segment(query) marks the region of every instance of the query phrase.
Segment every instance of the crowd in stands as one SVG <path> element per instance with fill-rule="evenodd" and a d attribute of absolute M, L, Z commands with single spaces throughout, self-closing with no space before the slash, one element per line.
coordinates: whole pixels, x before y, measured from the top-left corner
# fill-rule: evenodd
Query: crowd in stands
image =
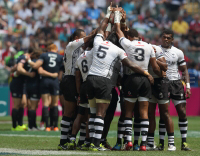
<path fill-rule="evenodd" d="M 57 45 L 60 54 L 63 54 L 69 37 L 77 28 L 84 29 L 87 35 L 93 29 L 98 27 L 102 19 L 105 15 L 106 8 L 110 3 L 112 1 L 114 5 L 118 4 L 119 6 L 123 7 L 127 15 L 127 23 L 130 28 L 136 28 L 144 41 L 154 44 L 159 45 L 161 41 L 160 34 L 161 30 L 165 28 L 170 28 L 175 32 L 174 42 L 174 46 L 182 49 L 186 56 L 186 60 L 188 63 L 188 67 L 196 71 L 198 77 L 200 77 L 200 70 L 198 62 L 200 62 L 200 31 L 199 0 L 193 1 L 193 4 L 188 0 L 0 0 L 0 39 L 1 37 L 0 46 L 0 75 L 5 74 L 1 69 L 6 69 L 7 73 L 15 63 L 16 58 L 30 47 L 37 48 L 45 48 L 46 43 L 52 41 Z"/>

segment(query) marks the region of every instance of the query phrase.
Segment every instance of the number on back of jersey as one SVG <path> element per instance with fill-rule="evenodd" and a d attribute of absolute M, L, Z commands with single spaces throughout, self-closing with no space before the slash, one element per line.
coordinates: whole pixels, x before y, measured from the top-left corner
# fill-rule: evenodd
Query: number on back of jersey
<path fill-rule="evenodd" d="M 56 58 L 54 57 L 50 57 L 49 63 L 49 67 L 55 67 L 56 65 Z"/>
<path fill-rule="evenodd" d="M 81 64 L 82 68 L 82 72 L 85 73 L 89 72 L 88 71 L 88 64 L 87 60 L 82 60 Z"/>
<path fill-rule="evenodd" d="M 102 59 L 106 57 L 107 52 L 106 52 L 109 48 L 108 47 L 100 46 L 99 46 L 97 54 L 97 57 Z"/>
<path fill-rule="evenodd" d="M 145 53 L 144 49 L 140 48 L 137 48 L 135 49 L 136 55 L 133 56 L 135 56 L 135 60 L 140 61 L 144 61 L 144 51 Z"/>

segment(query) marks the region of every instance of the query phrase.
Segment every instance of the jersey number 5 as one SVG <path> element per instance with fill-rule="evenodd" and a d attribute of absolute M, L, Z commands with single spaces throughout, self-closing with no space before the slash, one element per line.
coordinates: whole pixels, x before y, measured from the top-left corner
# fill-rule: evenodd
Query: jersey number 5
<path fill-rule="evenodd" d="M 49 67 L 55 67 L 56 66 L 56 62 L 55 59 L 57 58 L 51 57 L 50 58 L 49 63 Z"/>
<path fill-rule="evenodd" d="M 87 60 L 83 60 L 81 63 L 82 68 L 82 72 L 85 73 L 89 72 L 88 71 L 88 69 L 87 62 L 88 64 Z"/>
<path fill-rule="evenodd" d="M 137 54 L 137 56 L 135 56 L 135 60 L 140 61 L 144 61 L 144 49 L 140 48 L 136 48 L 135 51 Z"/>
<path fill-rule="evenodd" d="M 106 53 L 107 54 L 105 50 L 108 50 L 109 48 L 103 46 L 99 46 L 97 54 L 97 57 L 102 59 L 106 57 Z"/>

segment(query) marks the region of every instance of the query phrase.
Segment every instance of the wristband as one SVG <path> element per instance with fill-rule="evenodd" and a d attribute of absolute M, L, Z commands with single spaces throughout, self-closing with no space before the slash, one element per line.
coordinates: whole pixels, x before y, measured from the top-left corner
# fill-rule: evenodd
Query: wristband
<path fill-rule="evenodd" d="M 16 70 L 13 74 L 14 77 L 17 77 L 18 76 Z"/>
<path fill-rule="evenodd" d="M 149 73 L 146 71 L 144 71 L 144 74 L 145 76 L 149 76 Z"/>
<path fill-rule="evenodd" d="M 120 11 L 115 11 L 114 23 L 120 23 L 120 19 L 121 21 L 120 17 L 121 17 Z"/>
<path fill-rule="evenodd" d="M 32 61 L 30 58 L 28 61 L 29 65 Z"/>
<path fill-rule="evenodd" d="M 186 88 L 189 89 L 190 89 L 190 83 L 186 83 Z"/>
<path fill-rule="evenodd" d="M 125 22 L 121 22 L 121 24 L 126 25 L 126 20 Z"/>
<path fill-rule="evenodd" d="M 109 24 L 108 22 L 108 25 L 106 29 L 107 32 L 111 32 L 112 27 L 110 22 Z"/>
<path fill-rule="evenodd" d="M 110 9 L 110 5 L 107 9 L 107 13 L 105 17 L 109 19 L 112 12 Z"/>

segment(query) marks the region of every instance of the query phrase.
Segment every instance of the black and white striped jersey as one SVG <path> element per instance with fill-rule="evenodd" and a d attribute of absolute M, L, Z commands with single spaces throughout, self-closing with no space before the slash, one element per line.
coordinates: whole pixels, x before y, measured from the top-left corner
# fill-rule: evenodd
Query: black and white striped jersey
<path fill-rule="evenodd" d="M 95 75 L 105 77 L 110 79 L 113 73 L 113 68 L 116 62 L 119 61 L 120 61 L 127 57 L 127 55 L 124 50 L 123 50 L 112 43 L 108 41 L 103 41 L 103 35 L 98 33 L 94 39 L 93 55 L 93 59 L 91 67 L 88 75 Z"/>
<path fill-rule="evenodd" d="M 164 57 L 162 49 L 158 46 L 154 45 L 152 45 L 156 50 L 155 57 L 156 55 L 156 59 L 160 59 L 160 58 Z M 154 73 L 153 70 L 152 66 L 149 64 L 148 72 L 152 75 L 153 78 L 159 78 L 159 76 Z"/>
<path fill-rule="evenodd" d="M 168 71 L 167 69 L 166 74 L 169 80 L 178 80 L 180 79 L 180 75 L 178 71 L 178 66 L 182 66 L 187 64 L 186 63 L 185 61 L 183 52 L 179 49 L 173 46 L 170 47 L 172 48 L 165 49 L 167 48 L 163 48 L 160 44 L 160 46 L 163 52 L 163 54 L 165 58 L 168 65 Z"/>
<path fill-rule="evenodd" d="M 64 63 L 65 71 L 64 75 L 71 75 L 75 76 L 75 65 L 78 58 L 81 54 L 83 52 L 82 48 L 81 48 L 84 43 L 84 42 L 83 38 L 80 39 L 72 41 L 74 42 L 69 42 L 67 46 L 66 47 L 64 57 Z"/>

